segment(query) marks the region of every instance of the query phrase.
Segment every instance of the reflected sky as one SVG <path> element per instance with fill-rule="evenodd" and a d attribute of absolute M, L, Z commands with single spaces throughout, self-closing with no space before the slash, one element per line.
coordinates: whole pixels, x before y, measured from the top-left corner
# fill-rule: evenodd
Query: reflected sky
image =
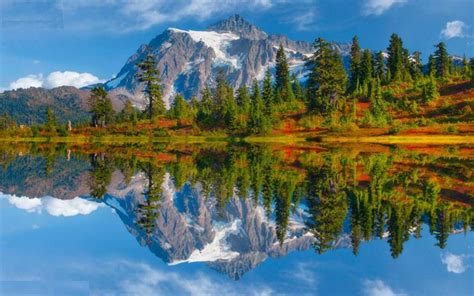
<path fill-rule="evenodd" d="M 291 253 L 285 257 L 267 260 L 236 282 L 231 280 L 202 263 L 184 264 L 169 266 L 156 257 L 145 248 L 140 246 L 124 227 L 114 210 L 107 207 L 98 207 L 96 211 L 67 217 L 51 215 L 48 211 L 31 212 L 15 207 L 5 198 L 1 198 L 1 259 L 2 295 L 36 294 L 85 295 L 125 294 L 148 295 L 180 294 L 201 295 L 243 294 L 267 295 L 276 294 L 364 295 L 469 295 L 473 290 L 474 238 L 472 233 L 451 235 L 445 251 L 435 247 L 435 240 L 424 230 L 423 239 L 411 240 L 406 243 L 403 255 L 396 259 L 391 259 L 388 245 L 380 240 L 366 244 L 361 248 L 358 256 L 354 256 L 350 249 L 340 249 L 318 255 L 312 250 Z"/>
<path fill-rule="evenodd" d="M 474 237 L 471 230 L 463 231 L 471 221 L 471 176 L 468 169 L 472 160 L 464 148 L 442 150 L 437 157 L 388 150 L 380 154 L 361 152 L 304 152 L 296 156 L 285 151 L 283 157 L 273 150 L 240 151 L 199 150 L 191 156 L 187 147 L 185 158 L 174 151 L 159 151 L 159 161 L 135 160 L 136 170 L 124 164 L 130 158 L 117 154 L 45 152 L 13 154 L 3 151 L 0 187 L 0 295 L 471 295 L 474 290 Z M 382 232 L 376 235 L 378 211 L 385 215 Z M 259 180 L 263 191 L 255 198 Z M 244 181 L 249 183 L 249 190 L 242 190 Z M 269 201 L 264 200 L 267 191 L 271 192 Z M 316 243 L 319 239 L 328 241 L 325 245 Z M 404 223 L 410 223 L 410 229 L 403 228 Z M 250 170 L 249 180 L 244 176 Z"/>

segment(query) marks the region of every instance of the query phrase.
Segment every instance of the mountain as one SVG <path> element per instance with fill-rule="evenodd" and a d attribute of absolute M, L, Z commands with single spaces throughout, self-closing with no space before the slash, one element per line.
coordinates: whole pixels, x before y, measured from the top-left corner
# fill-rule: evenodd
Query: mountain
<path fill-rule="evenodd" d="M 73 123 L 78 122 L 90 121 L 90 116 L 88 110 L 88 105 L 89 91 L 79 89 L 69 86 L 63 86 L 51 89 L 39 88 L 32 87 L 27 89 L 20 89 L 12 91 L 6 91 L 0 94 L 0 114 L 8 114 L 11 118 L 15 119 L 17 123 L 22 124 L 45 123 L 46 119 L 46 111 L 49 106 L 57 117 L 59 123 L 65 123 L 70 119 Z"/>
<path fill-rule="evenodd" d="M 169 28 L 148 43 L 140 46 L 136 52 L 126 62 L 116 76 L 105 84 L 107 89 L 113 92 L 127 93 L 136 105 L 142 106 L 145 102 L 142 95 L 143 85 L 136 78 L 137 70 L 136 63 L 143 59 L 149 50 L 155 55 L 163 84 L 165 102 L 168 106 L 176 93 L 180 92 L 187 98 L 198 96 L 205 85 L 214 86 L 216 76 L 220 70 L 224 71 L 230 85 L 236 88 L 244 84 L 249 84 L 255 79 L 262 80 L 267 69 L 273 69 L 278 47 L 281 43 L 286 51 L 291 72 L 303 80 L 305 75 L 304 59 L 312 54 L 312 44 L 304 41 L 294 41 L 283 35 L 269 35 L 237 14 L 227 19 L 210 26 L 205 31 L 184 30 L 173 28 Z M 333 43 L 347 60 L 351 45 Z"/>
<path fill-rule="evenodd" d="M 249 85 L 254 79 L 262 80 L 267 69 L 274 70 L 276 51 L 281 43 L 285 49 L 291 73 L 295 74 L 303 81 L 307 70 L 304 65 L 306 57 L 312 54 L 312 44 L 304 41 L 294 41 L 283 35 L 269 35 L 237 14 L 227 19 L 213 24 L 203 31 L 185 30 L 169 28 L 148 43 L 141 45 L 133 55 L 129 57 L 125 64 L 114 78 L 105 83 L 115 110 L 120 110 L 127 99 L 140 108 L 146 107 L 146 99 L 143 94 L 143 84 L 136 79 L 137 69 L 136 64 L 146 56 L 148 48 L 154 53 L 161 76 L 164 93 L 165 104 L 169 106 L 175 94 L 180 91 L 188 100 L 192 96 L 198 96 L 207 83 L 212 88 L 215 84 L 215 79 L 220 70 L 224 71 L 230 85 L 236 88 L 244 84 Z M 87 103 L 91 86 L 80 89 L 68 86 L 51 89 L 37 88 L 21 89 L 0 93 L 0 114 L 7 113 L 21 124 L 42 123 L 46 121 L 46 108 L 51 107 L 62 124 L 70 120 L 74 123 L 89 120 L 88 107 Z M 331 43 L 340 52 L 348 65 L 350 44 Z"/>

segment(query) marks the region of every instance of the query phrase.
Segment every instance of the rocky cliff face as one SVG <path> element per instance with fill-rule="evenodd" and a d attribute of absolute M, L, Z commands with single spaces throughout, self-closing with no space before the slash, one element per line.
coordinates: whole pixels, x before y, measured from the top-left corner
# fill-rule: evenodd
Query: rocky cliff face
<path fill-rule="evenodd" d="M 115 78 L 106 83 L 106 87 L 110 90 L 123 92 L 127 91 L 137 105 L 144 105 L 144 100 L 139 96 L 144 86 L 136 80 L 137 69 L 135 64 L 145 57 L 147 49 L 151 51 L 156 56 L 157 66 L 160 71 L 163 85 L 165 102 L 169 105 L 177 91 L 183 93 L 185 97 L 198 96 L 206 84 L 212 87 L 219 71 L 223 70 L 228 78 L 228 82 L 235 88 L 245 84 L 249 84 L 255 79 L 259 80 L 263 79 L 265 71 L 273 68 L 278 47 L 281 43 L 286 50 L 291 72 L 303 79 L 306 70 L 304 66 L 304 59 L 312 54 L 312 47 L 309 42 L 299 41 L 293 41 L 282 35 L 268 35 L 257 27 L 251 24 L 238 15 L 234 15 L 227 19 L 210 26 L 204 31 L 183 30 L 170 28 L 153 39 L 149 44 L 140 46 L 136 53 L 130 57 Z M 348 56 L 349 45 L 335 43 L 332 45 L 340 50 L 343 56 Z"/>

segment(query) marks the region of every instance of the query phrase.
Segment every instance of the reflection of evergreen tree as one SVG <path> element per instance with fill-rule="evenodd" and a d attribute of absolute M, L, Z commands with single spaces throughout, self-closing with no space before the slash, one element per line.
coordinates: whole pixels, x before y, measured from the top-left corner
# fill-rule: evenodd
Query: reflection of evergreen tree
<path fill-rule="evenodd" d="M 348 207 L 345 194 L 338 182 L 337 173 L 326 165 L 321 168 L 313 168 L 308 174 L 308 183 L 310 184 L 308 196 L 308 209 L 311 219 L 307 224 L 308 229 L 313 233 L 316 239 L 315 246 L 315 251 L 321 254 L 330 248 L 332 242 L 337 240 L 342 230 L 343 223 L 346 216 Z"/>
<path fill-rule="evenodd" d="M 91 196 L 97 198 L 101 198 L 105 195 L 107 191 L 107 187 L 111 180 L 112 173 L 112 169 L 108 160 L 104 154 L 92 154 L 91 157 L 91 176 L 92 180 L 91 189 Z"/>
<path fill-rule="evenodd" d="M 139 217 L 136 223 L 143 229 L 145 230 L 148 235 L 152 233 L 159 215 L 160 202 L 162 198 L 162 184 L 164 176 L 164 170 L 161 168 L 153 166 L 149 161 L 146 165 L 145 163 L 143 170 L 146 176 L 147 180 L 147 187 L 144 193 L 144 203 L 139 205 L 137 209 L 137 217 Z"/>
<path fill-rule="evenodd" d="M 296 183 L 293 177 L 289 175 L 284 175 L 284 179 L 280 179 L 279 185 L 276 191 L 277 193 L 275 197 L 276 202 L 275 206 L 276 222 L 277 227 L 276 229 L 277 237 L 281 245 L 283 243 L 286 236 L 286 230 L 287 230 L 293 196 L 295 189 Z"/>

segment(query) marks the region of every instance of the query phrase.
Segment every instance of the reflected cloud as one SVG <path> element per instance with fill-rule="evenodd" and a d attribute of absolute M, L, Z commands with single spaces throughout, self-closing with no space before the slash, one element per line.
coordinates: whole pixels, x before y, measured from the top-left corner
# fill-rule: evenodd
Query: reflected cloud
<path fill-rule="evenodd" d="M 364 281 L 363 286 L 364 295 L 371 296 L 403 296 L 408 294 L 397 292 L 396 292 L 389 286 L 383 281 L 379 279 L 373 280 L 368 280 L 368 279 Z"/>
<path fill-rule="evenodd" d="M 123 278 L 117 279 L 117 285 L 114 291 L 106 291 L 112 293 L 131 295 L 206 295 L 270 295 L 274 293 L 271 288 L 263 285 L 250 287 L 237 290 L 233 287 L 232 282 L 220 281 L 198 272 L 198 275 L 184 277 L 178 273 L 160 270 L 145 263 L 137 263 L 125 260 L 119 261 L 110 262 L 110 267 L 116 270 L 127 270 L 127 273 L 123 274 Z M 102 291 L 92 291 L 92 295 L 103 295 Z"/>
<path fill-rule="evenodd" d="M 448 273 L 449 272 L 459 274 L 463 273 L 467 270 L 468 266 L 464 262 L 467 256 L 463 255 L 456 255 L 448 252 L 442 255 L 441 258 L 442 263 L 446 265 Z"/>
<path fill-rule="evenodd" d="M 31 198 L 24 196 L 17 196 L 0 193 L 0 199 L 7 199 L 10 204 L 29 213 L 43 213 L 43 210 L 52 216 L 63 216 L 67 217 L 79 215 L 87 215 L 104 206 L 103 204 L 83 199 L 78 197 L 68 200 L 62 200 L 47 196 L 40 198 Z"/>

